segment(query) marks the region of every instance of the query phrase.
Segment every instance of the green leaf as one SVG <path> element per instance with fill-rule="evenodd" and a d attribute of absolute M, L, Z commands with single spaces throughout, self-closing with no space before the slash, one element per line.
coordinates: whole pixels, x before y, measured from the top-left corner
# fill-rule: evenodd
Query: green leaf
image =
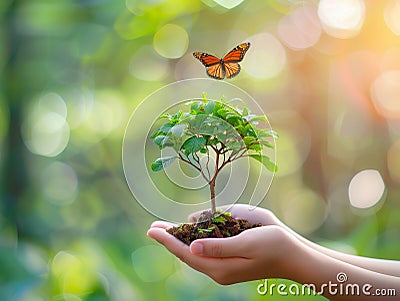
<path fill-rule="evenodd" d="M 216 212 L 222 214 L 220 215 L 224 215 L 227 216 L 232 217 L 232 213 L 228 211 L 224 211 L 220 209 L 217 209 Z"/>
<path fill-rule="evenodd" d="M 216 115 L 219 117 L 222 117 L 220 118 L 225 119 L 228 112 L 225 108 L 220 109 L 218 110 Z"/>
<path fill-rule="evenodd" d="M 160 131 L 164 133 L 164 134 L 168 134 L 170 130 L 173 126 L 173 124 L 169 123 L 164 124 L 162 127 L 161 125 Z"/>
<path fill-rule="evenodd" d="M 200 150 L 200 153 L 205 154 L 209 151 L 206 149 L 208 148 L 204 147 Z"/>
<path fill-rule="evenodd" d="M 278 169 L 276 164 L 274 162 L 270 161 L 269 157 L 264 155 L 254 154 L 253 154 L 248 155 L 248 156 L 262 163 L 269 171 L 273 172 L 277 172 Z"/>
<path fill-rule="evenodd" d="M 269 148 L 274 149 L 274 145 L 271 143 L 267 141 L 261 140 L 260 139 L 261 144 Z"/>
<path fill-rule="evenodd" d="M 173 126 L 170 130 L 170 131 L 173 135 L 178 137 L 182 136 L 182 133 L 183 135 L 185 128 L 186 130 L 186 124 L 177 124 Z"/>
<path fill-rule="evenodd" d="M 204 111 L 206 114 L 210 114 L 213 113 L 215 106 L 215 102 L 213 101 L 209 101 L 204 107 Z"/>
<path fill-rule="evenodd" d="M 226 218 L 224 218 L 224 217 L 221 213 L 221 215 L 216 216 L 212 218 L 212 222 L 215 223 L 220 223 L 224 224 L 226 222 Z"/>
<path fill-rule="evenodd" d="M 235 128 L 241 136 L 246 136 L 246 132 L 247 132 L 246 128 L 242 125 L 237 125 L 239 126 L 235 126 Z"/>
<path fill-rule="evenodd" d="M 186 153 L 194 153 L 198 151 L 203 148 L 206 144 L 206 139 L 203 137 L 199 137 L 193 136 L 188 139 L 183 143 L 182 148 L 185 149 Z"/>
<path fill-rule="evenodd" d="M 199 228 L 197 229 L 199 233 L 210 232 L 212 232 L 215 228 L 215 226 L 212 226 L 206 229 Z"/>
<path fill-rule="evenodd" d="M 252 144 L 248 147 L 248 149 L 253 150 L 258 152 L 262 150 L 262 147 L 260 143 L 258 142 L 256 142 Z"/>
<path fill-rule="evenodd" d="M 257 140 L 254 137 L 250 136 L 245 136 L 243 139 L 243 140 L 245 144 L 247 148 L 248 147 Z"/>
<path fill-rule="evenodd" d="M 193 116 L 189 119 L 184 121 L 188 124 L 188 125 L 191 131 L 192 130 L 194 132 L 200 133 L 200 130 L 208 116 L 204 114 L 200 115 L 191 115 Z"/>
<path fill-rule="evenodd" d="M 164 134 L 163 132 L 158 129 L 159 130 L 154 131 L 151 135 L 150 138 L 154 140 L 157 136 Z"/>
<path fill-rule="evenodd" d="M 160 150 L 161 149 L 163 148 L 164 140 L 167 137 L 164 135 L 160 135 L 156 137 L 155 136 L 154 140 L 153 140 L 156 145 L 159 146 Z"/>
<path fill-rule="evenodd" d="M 267 120 L 266 116 L 257 116 L 249 118 L 246 119 L 247 121 L 253 123 L 251 122 L 262 121 L 267 122 Z M 254 116 L 253 114 L 252 116 Z"/>
<path fill-rule="evenodd" d="M 158 119 L 162 119 L 166 118 L 170 119 L 171 117 L 171 115 L 167 113 L 163 114 L 158 117 Z"/>
<path fill-rule="evenodd" d="M 271 129 L 267 129 L 269 130 L 259 130 L 258 132 L 258 136 L 261 137 L 272 137 L 277 139 L 278 137 L 279 139 L 279 136 L 277 132 Z"/>
<path fill-rule="evenodd" d="M 277 132 L 271 129 L 271 130 L 268 131 L 269 135 L 275 138 L 279 138 L 279 136 Z"/>
<path fill-rule="evenodd" d="M 226 117 L 226 121 L 233 125 L 238 125 L 243 123 L 242 117 L 237 115 L 229 114 L 227 114 Z"/>
<path fill-rule="evenodd" d="M 195 115 L 199 114 L 202 107 L 202 102 L 198 101 L 194 102 L 193 102 L 191 106 L 191 113 Z"/>
<path fill-rule="evenodd" d="M 151 169 L 156 172 L 164 169 L 173 163 L 173 161 L 178 157 L 176 156 L 172 156 L 170 157 L 159 158 L 157 159 L 151 165 Z"/>
<path fill-rule="evenodd" d="M 228 139 L 228 135 L 227 135 L 226 131 L 221 132 L 219 131 L 214 131 L 216 132 L 215 134 L 215 138 L 220 142 L 224 144 L 226 143 Z"/>
<path fill-rule="evenodd" d="M 243 117 L 244 116 L 246 116 L 250 113 L 249 112 L 247 108 L 244 108 L 242 112 Z"/>

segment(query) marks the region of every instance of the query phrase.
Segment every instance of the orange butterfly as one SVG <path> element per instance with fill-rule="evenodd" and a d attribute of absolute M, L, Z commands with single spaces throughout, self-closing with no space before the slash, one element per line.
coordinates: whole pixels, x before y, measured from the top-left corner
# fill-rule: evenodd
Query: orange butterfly
<path fill-rule="evenodd" d="M 200 52 L 193 52 L 194 57 L 198 59 L 206 68 L 207 74 L 212 78 L 221 80 L 225 78 L 231 78 L 235 76 L 240 72 L 241 68 L 238 62 L 242 61 L 243 58 L 250 46 L 250 42 L 244 43 L 237 46 L 233 49 L 221 59 L 212 55 L 206 53 Z"/>

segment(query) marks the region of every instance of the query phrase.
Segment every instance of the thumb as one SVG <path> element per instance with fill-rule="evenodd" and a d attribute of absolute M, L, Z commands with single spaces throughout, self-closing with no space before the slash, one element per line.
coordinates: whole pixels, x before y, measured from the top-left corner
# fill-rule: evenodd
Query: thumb
<path fill-rule="evenodd" d="M 245 249 L 245 244 L 235 239 L 237 237 L 232 237 L 230 238 L 211 238 L 199 239 L 192 242 L 190 246 L 190 252 L 195 255 L 210 257 L 243 257 L 243 254 L 246 254 Z"/>

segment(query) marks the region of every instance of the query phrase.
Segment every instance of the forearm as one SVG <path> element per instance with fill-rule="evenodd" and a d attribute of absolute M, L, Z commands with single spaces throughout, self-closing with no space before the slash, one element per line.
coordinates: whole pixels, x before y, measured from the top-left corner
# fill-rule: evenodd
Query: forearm
<path fill-rule="evenodd" d="M 309 247 L 319 252 L 341 261 L 354 265 L 358 266 L 362 268 L 384 274 L 400 277 L 400 261 L 371 258 L 347 254 L 326 248 L 310 241 L 294 231 L 283 223 L 281 221 L 268 211 L 264 211 L 260 212 L 260 217 L 263 216 L 264 222 L 266 224 L 271 224 L 271 219 L 274 224 L 278 225 L 296 237 L 300 241 Z"/>
<path fill-rule="evenodd" d="M 324 254 L 334 258 L 341 261 L 366 269 L 380 273 L 395 276 L 400 278 L 400 261 L 371 258 L 348 254 L 333 250 L 319 245 L 303 237 L 281 222 L 277 218 L 277 221 L 281 227 L 293 234 L 296 238 L 309 247 Z"/>
<path fill-rule="evenodd" d="M 310 241 L 298 234 L 279 220 L 271 211 L 261 208 L 250 208 L 249 206 L 238 204 L 231 208 L 229 208 L 235 216 L 245 218 L 254 223 L 259 222 L 265 225 L 275 225 L 279 226 L 292 235 L 305 245 L 315 250 L 338 260 L 373 271 L 384 274 L 400 277 L 400 261 L 378 259 L 370 258 L 347 254 L 326 248 Z"/>
<path fill-rule="evenodd" d="M 331 300 L 382 300 L 382 295 L 378 294 L 385 291 L 386 295 L 384 300 L 398 300 L 400 293 L 400 278 L 393 276 L 382 274 L 356 266 L 319 252 L 312 248 L 305 246 L 301 250 L 300 255 L 293 258 L 293 265 L 290 272 L 293 278 L 288 273 L 288 278 L 303 284 L 311 284 L 315 285 L 316 290 Z M 341 282 L 336 278 L 341 278 L 337 275 L 348 279 Z"/>

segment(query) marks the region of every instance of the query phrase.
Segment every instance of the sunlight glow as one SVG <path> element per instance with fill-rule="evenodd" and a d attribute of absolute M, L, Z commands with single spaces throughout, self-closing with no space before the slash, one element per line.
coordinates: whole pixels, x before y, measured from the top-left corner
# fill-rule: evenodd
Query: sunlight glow
<path fill-rule="evenodd" d="M 286 53 L 281 43 L 272 35 L 268 33 L 263 33 L 250 37 L 249 41 L 253 44 L 249 51 L 251 54 L 246 57 L 242 64 L 245 71 L 252 77 L 260 79 L 269 79 L 278 76 L 282 71 L 286 65 L 287 61 Z"/>
<path fill-rule="evenodd" d="M 179 58 L 183 56 L 188 48 L 189 38 L 187 33 L 185 29 L 177 25 L 173 24 L 167 24 L 164 26 L 155 33 L 153 40 L 153 45 L 158 54 L 166 58 L 173 59 Z"/>
<path fill-rule="evenodd" d="M 284 16 L 280 21 L 278 25 L 278 32 L 281 40 L 289 47 L 295 50 L 299 50 L 307 48 L 312 46 L 316 44 L 321 36 L 322 30 L 320 22 L 318 18 L 317 12 L 314 7 L 309 7 L 305 6 L 297 9 L 289 14 Z"/>
<path fill-rule="evenodd" d="M 376 170 L 369 169 L 371 170 L 364 170 L 356 174 L 352 179 L 349 185 L 348 193 L 350 202 L 352 206 L 359 208 L 369 208 L 377 204 L 382 197 L 384 193 L 385 189 L 385 185 L 381 176 L 379 172 Z"/>
<path fill-rule="evenodd" d="M 379 113 L 383 116 L 387 118 L 400 118 L 400 102 L 399 98 L 400 92 L 400 70 L 392 70 L 394 71 L 389 71 L 382 74 L 375 80 L 371 87 L 371 97 L 376 108 Z"/>
<path fill-rule="evenodd" d="M 394 0 L 386 4 L 384 15 L 384 19 L 386 24 L 392 32 L 396 35 L 400 35 L 400 1 L 398 0 Z"/>
<path fill-rule="evenodd" d="M 326 33 L 334 37 L 341 38 L 351 38 L 357 35 L 361 29 L 365 18 L 365 5 L 363 0 L 343 0 L 339 1 L 335 0 L 320 0 L 318 7 L 318 15 Z"/>

